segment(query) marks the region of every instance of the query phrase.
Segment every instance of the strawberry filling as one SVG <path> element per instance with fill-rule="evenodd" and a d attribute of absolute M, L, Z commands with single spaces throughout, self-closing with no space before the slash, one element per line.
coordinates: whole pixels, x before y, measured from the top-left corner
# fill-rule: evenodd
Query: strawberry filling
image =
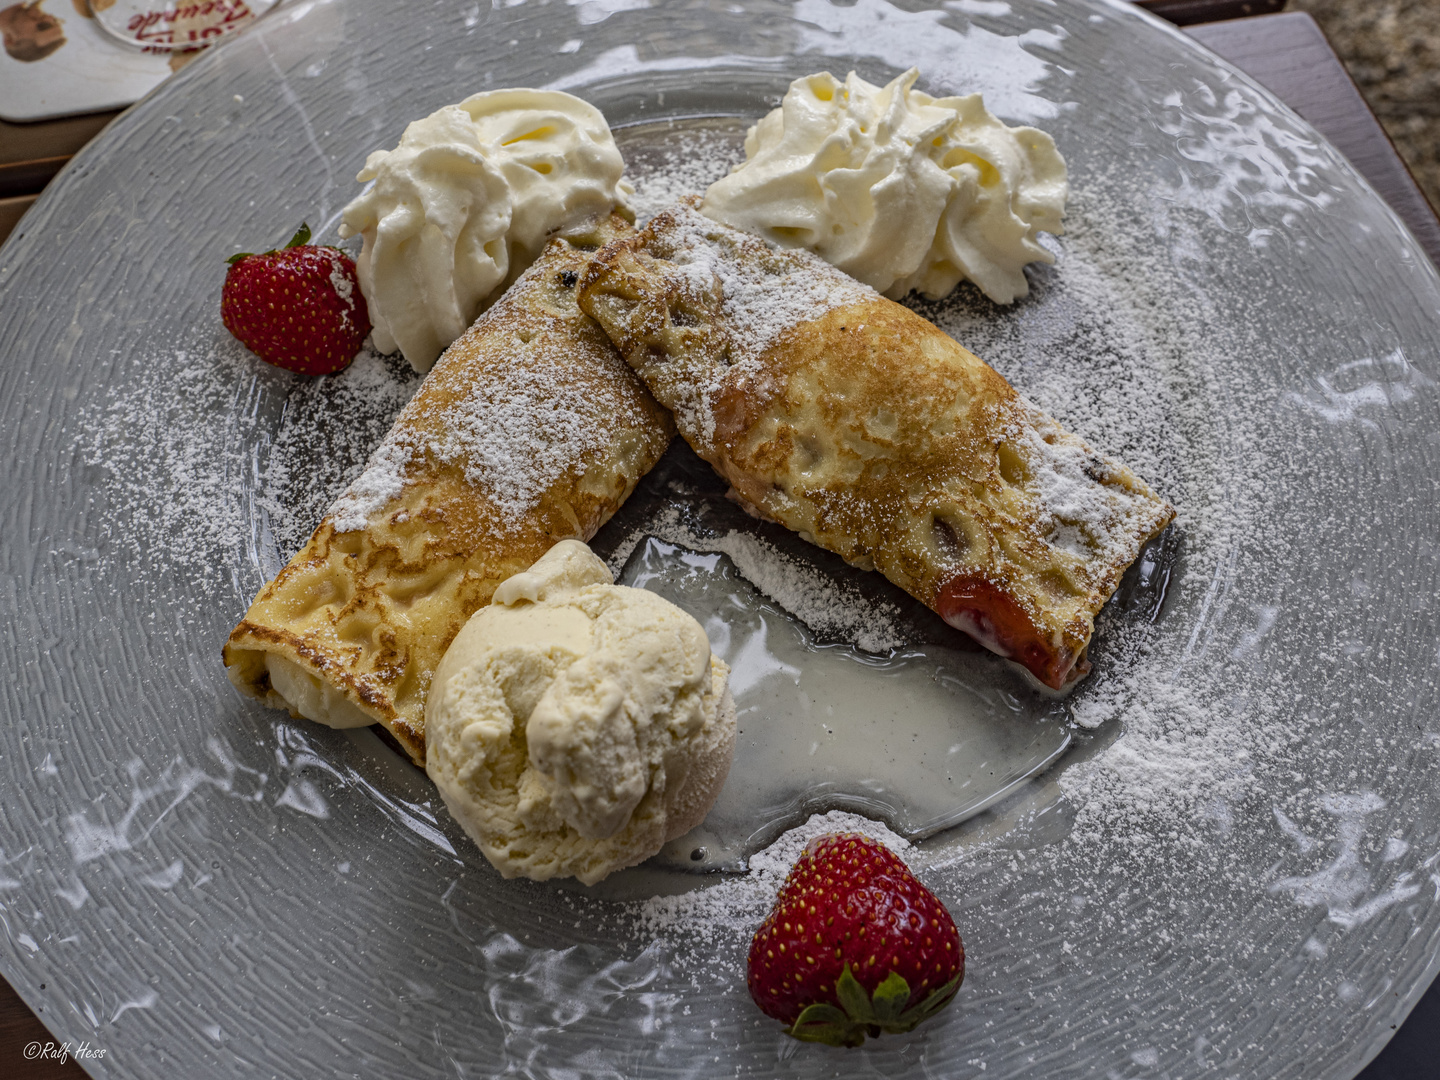
<path fill-rule="evenodd" d="M 1024 666 L 1046 686 L 1059 690 L 1089 670 L 1089 662 L 1068 649 L 1057 649 L 1046 640 L 1018 602 L 1010 593 L 979 575 L 959 575 L 950 579 L 941 590 L 934 608 L 948 624 L 966 633 L 990 651 Z"/>

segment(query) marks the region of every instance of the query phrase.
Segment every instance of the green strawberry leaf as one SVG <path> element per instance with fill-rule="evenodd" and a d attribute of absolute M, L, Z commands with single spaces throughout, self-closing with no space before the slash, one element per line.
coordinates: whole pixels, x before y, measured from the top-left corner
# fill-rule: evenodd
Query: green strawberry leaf
<path fill-rule="evenodd" d="M 285 246 L 286 249 L 302 246 L 308 243 L 311 238 L 311 231 L 307 223 L 303 223 Z M 252 257 L 254 253 L 242 252 L 231 256 L 227 261 L 228 265 L 233 265 L 246 258 Z M 276 253 L 277 249 L 271 249 L 262 253 L 264 255 L 271 255 Z"/>
<path fill-rule="evenodd" d="M 848 962 L 836 984 L 836 995 L 842 1007 L 850 1020 L 858 1024 L 875 1024 L 878 1018 L 872 1007 L 870 995 L 852 974 Z"/>
<path fill-rule="evenodd" d="M 953 999 L 963 980 L 963 971 L 945 984 L 938 988 L 923 1002 L 916 1006 L 922 1019 L 931 1015 L 947 1004 Z"/>
<path fill-rule="evenodd" d="M 858 1046 L 863 1044 L 866 1032 L 865 1026 L 853 1023 L 839 1007 L 827 1002 L 813 1004 L 804 1009 L 791 1027 L 787 1030 L 787 1034 L 801 1041 L 821 1043 L 834 1046 Z"/>
<path fill-rule="evenodd" d="M 900 1019 L 910 998 L 910 991 L 907 981 L 897 972 L 892 971 L 873 993 L 873 1014 L 876 1022 L 882 1025 L 893 1023 Z"/>
<path fill-rule="evenodd" d="M 895 1019 L 882 1025 L 885 1031 L 894 1034 L 908 1032 L 949 1003 L 954 997 L 963 979 L 963 974 L 958 974 L 954 978 L 934 991 L 922 1002 L 898 1015 Z M 883 987 L 883 983 L 881 988 L 877 988 L 877 998 Z"/>
<path fill-rule="evenodd" d="M 847 963 L 836 983 L 836 995 L 842 1005 L 825 1002 L 811 1004 L 803 1010 L 786 1033 L 799 1040 L 837 1046 L 861 1046 L 867 1035 L 875 1037 L 883 1033 L 898 1034 L 908 1032 L 953 1000 L 963 980 L 963 972 L 931 993 L 921 1002 L 907 1009 L 911 995 L 908 982 L 894 970 L 878 985 L 872 997 L 856 979 Z"/>

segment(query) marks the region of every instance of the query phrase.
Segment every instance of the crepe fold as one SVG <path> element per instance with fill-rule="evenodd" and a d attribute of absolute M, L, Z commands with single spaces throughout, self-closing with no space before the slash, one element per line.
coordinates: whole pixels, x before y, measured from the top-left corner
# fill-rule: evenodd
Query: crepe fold
<path fill-rule="evenodd" d="M 692 200 L 657 215 L 641 233 L 614 241 L 592 261 L 581 283 L 580 305 L 596 319 L 660 401 L 675 411 L 680 432 L 752 508 L 857 565 L 875 569 L 991 650 L 1022 665 L 1045 685 L 1059 690 L 1083 674 L 1096 615 L 1142 547 L 1172 520 L 1175 511 L 1123 465 L 1100 454 L 1022 398 L 1000 375 L 921 316 L 883 297 L 805 251 L 780 249 L 702 216 Z"/>
<path fill-rule="evenodd" d="M 431 677 L 454 636 L 506 578 L 527 568 L 562 538 L 589 539 L 628 497 L 641 477 L 658 461 L 674 432 L 673 420 L 617 354 L 606 335 L 576 304 L 577 280 L 598 247 L 633 232 L 626 220 L 614 217 L 552 241 L 535 264 L 445 352 L 356 480 L 332 506 L 306 545 L 258 595 L 222 651 L 230 679 L 242 692 L 295 714 L 343 728 L 381 722 L 420 765 L 425 759 L 424 704 Z"/>

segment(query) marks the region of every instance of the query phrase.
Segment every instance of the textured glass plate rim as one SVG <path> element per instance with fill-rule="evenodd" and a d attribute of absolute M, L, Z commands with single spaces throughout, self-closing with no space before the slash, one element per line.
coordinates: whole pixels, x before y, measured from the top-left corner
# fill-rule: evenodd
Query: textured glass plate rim
<path fill-rule="evenodd" d="M 23 236 L 42 228 L 68 193 L 68 178 L 101 163 L 108 155 L 124 152 L 124 142 L 132 133 L 131 128 L 185 94 L 191 80 L 203 76 L 215 55 L 223 54 L 225 45 L 243 38 L 284 12 L 299 18 L 310 5 L 280 0 L 242 31 L 205 50 L 207 54 L 141 98 L 71 160 L 27 213 L 25 224 L 8 239 L 18 242 Z M 1300 128 L 1311 133 L 1315 143 L 1329 158 L 1328 166 L 1347 177 L 1371 202 L 1398 234 L 1394 239 L 1404 242 L 1420 257 L 1407 260 L 1412 271 L 1440 285 L 1440 271 L 1426 258 L 1408 228 L 1361 173 L 1302 117 L 1256 80 L 1173 25 L 1123 0 L 1092 0 L 1179 42 L 1200 68 L 1207 65 L 1240 82 Z M 1340 1080 L 1353 1076 L 1380 1051 L 1440 971 L 1440 950 L 1430 956 L 1421 978 L 1417 979 L 1384 1019 L 1396 1021 L 1386 1032 L 1379 1016 L 1374 1018 L 1383 1035 L 1358 1065 L 1335 1062 L 1336 1067 L 1313 1075 Z M 5 954 L 0 954 L 0 971 L 30 1008 L 47 999 L 29 981 L 21 977 L 26 969 L 11 967 Z M 584 85 L 604 86 L 630 80 L 633 74 L 598 79 Z M 735 113 L 695 111 L 677 117 L 731 116 Z M 0 261 L 14 245 L 8 241 L 0 246 Z"/>
<path fill-rule="evenodd" d="M 1228 73 L 1267 101 L 1272 108 L 1286 116 L 1298 127 L 1310 133 L 1316 145 L 1324 149 L 1330 159 L 1330 167 L 1347 176 L 1372 200 L 1373 207 L 1378 208 L 1409 245 L 1417 272 L 1440 284 L 1440 269 L 1430 259 L 1406 223 L 1378 191 L 1367 177 L 1317 129 L 1286 102 L 1248 73 L 1175 25 L 1163 20 L 1149 10 L 1127 0 L 1095 0 L 1105 5 L 1129 10 L 1174 40 L 1181 42 L 1213 66 Z M 1439 957 L 1431 976 L 1440 971 Z M 1245 16 L 1250 19 L 1265 16 Z"/>
<path fill-rule="evenodd" d="M 15 231 L 0 244 L 0 253 L 22 234 L 41 222 L 53 203 L 66 195 L 68 174 L 84 170 L 108 154 L 123 151 L 120 142 L 128 136 L 127 127 L 143 116 L 162 107 L 171 96 L 180 96 L 189 81 L 202 75 L 220 48 L 264 28 L 279 17 L 303 15 L 303 5 L 295 0 L 277 0 L 236 34 L 227 35 L 203 50 L 205 54 L 159 84 L 127 108 L 65 164 L 26 213 L 28 228 Z M 1419 272 L 1440 284 L 1440 269 L 1426 257 L 1408 226 L 1359 169 L 1292 107 L 1242 69 L 1178 27 L 1131 0 L 1091 0 L 1137 21 L 1176 42 L 1192 54 L 1192 58 L 1222 71 L 1267 101 L 1268 105 L 1311 134 L 1316 145 L 1327 153 L 1330 165 L 1359 186 L 1420 257 L 1416 261 Z M 698 111 L 677 115 L 676 119 L 737 115 L 732 113 Z M 634 73 L 599 79 L 594 85 L 616 84 L 639 77 Z M 619 125 L 627 128 L 644 121 Z M 1435 968 L 1440 973 L 1440 957 Z"/>

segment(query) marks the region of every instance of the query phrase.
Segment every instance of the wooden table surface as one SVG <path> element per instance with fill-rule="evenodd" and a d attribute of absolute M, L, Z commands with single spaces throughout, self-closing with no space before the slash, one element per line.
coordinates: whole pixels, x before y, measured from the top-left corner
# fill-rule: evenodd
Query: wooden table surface
<path fill-rule="evenodd" d="M 1188 25 L 1185 31 L 1271 90 L 1331 141 L 1352 162 L 1406 224 L 1434 263 L 1440 267 L 1440 223 L 1313 19 L 1305 13 L 1280 13 Z M 1434 1080 L 1440 1070 L 1440 984 L 1436 982 L 1382 1053 L 1360 1075 L 1359 1080 Z M 73 1058 L 63 1063 L 45 1059 L 26 1060 L 25 1049 L 31 1044 L 53 1041 L 40 1018 L 30 1011 L 7 983 L 0 979 L 0 1076 L 23 1080 L 84 1080 L 85 1074 Z M 1284 0 L 1144 0 L 1145 5 L 1182 23 L 1201 17 L 1276 9 Z M 94 119 L 62 122 L 68 135 L 97 127 Z M 4 235 L 4 204 L 11 200 L 0 197 L 0 241 Z"/>

